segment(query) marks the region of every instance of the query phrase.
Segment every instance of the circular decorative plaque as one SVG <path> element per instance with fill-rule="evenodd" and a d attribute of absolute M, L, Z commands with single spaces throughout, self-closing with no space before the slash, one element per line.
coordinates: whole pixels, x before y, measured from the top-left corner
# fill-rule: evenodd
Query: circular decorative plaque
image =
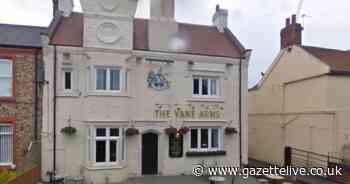
<path fill-rule="evenodd" d="M 115 24 L 111 22 L 106 22 L 101 24 L 100 24 L 98 28 L 97 29 L 97 38 L 101 41 L 105 43 L 113 43 L 119 40 L 121 36 L 119 27 Z"/>
<path fill-rule="evenodd" d="M 118 6 L 120 2 L 119 0 L 100 0 L 100 4 L 103 9 L 107 11 L 114 11 Z"/>

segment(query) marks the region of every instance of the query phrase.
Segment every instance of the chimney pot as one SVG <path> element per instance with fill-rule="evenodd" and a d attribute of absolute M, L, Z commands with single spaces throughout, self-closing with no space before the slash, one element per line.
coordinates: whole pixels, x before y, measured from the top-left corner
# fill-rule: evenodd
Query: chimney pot
<path fill-rule="evenodd" d="M 292 16 L 292 24 L 296 24 L 296 15 L 294 13 Z"/>
<path fill-rule="evenodd" d="M 290 25 L 290 18 L 286 18 L 286 27 Z"/>
<path fill-rule="evenodd" d="M 220 5 L 218 3 L 216 6 L 216 11 L 219 11 L 220 9 Z"/>
<path fill-rule="evenodd" d="M 57 1 L 58 5 L 58 10 L 63 13 L 63 16 L 68 17 L 70 16 L 73 11 L 74 5 L 74 4 L 73 0 L 54 0 L 54 2 Z"/>

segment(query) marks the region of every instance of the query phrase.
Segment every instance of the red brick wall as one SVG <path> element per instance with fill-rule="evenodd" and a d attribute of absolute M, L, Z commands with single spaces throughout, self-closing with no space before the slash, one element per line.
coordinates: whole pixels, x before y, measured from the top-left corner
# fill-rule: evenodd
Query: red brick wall
<path fill-rule="evenodd" d="M 9 98 L 0 98 L 0 122 L 7 123 L 1 120 L 11 119 L 14 126 L 14 143 L 13 158 L 18 170 L 23 171 L 28 167 L 28 160 L 33 160 L 33 158 L 24 158 L 27 154 L 27 149 L 31 141 L 34 141 L 34 123 L 35 119 L 34 117 L 35 97 L 34 93 L 35 87 L 35 70 L 36 58 L 41 59 L 40 53 L 33 49 L 4 48 L 0 47 L 0 57 L 12 58 L 13 62 L 13 79 L 14 81 L 13 88 L 14 86 L 13 97 Z M 41 111 L 38 114 L 38 135 L 40 135 L 41 119 Z M 41 97 L 38 97 L 39 105 L 41 107 Z M 38 94 L 42 94 L 41 89 Z M 40 54 L 37 57 L 36 54 Z"/>
<path fill-rule="evenodd" d="M 24 174 L 20 176 L 19 176 L 13 180 L 7 183 L 10 184 L 37 184 L 40 180 L 40 175 L 41 173 L 40 166 L 38 166 L 30 170 Z"/>

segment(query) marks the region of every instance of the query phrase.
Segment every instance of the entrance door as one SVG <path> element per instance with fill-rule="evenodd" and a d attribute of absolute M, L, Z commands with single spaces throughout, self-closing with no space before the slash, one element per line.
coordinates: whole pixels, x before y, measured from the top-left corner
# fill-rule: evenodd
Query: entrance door
<path fill-rule="evenodd" d="M 158 135 L 157 135 L 153 133 L 147 133 L 142 136 L 142 174 L 145 175 L 154 175 L 158 173 Z"/>

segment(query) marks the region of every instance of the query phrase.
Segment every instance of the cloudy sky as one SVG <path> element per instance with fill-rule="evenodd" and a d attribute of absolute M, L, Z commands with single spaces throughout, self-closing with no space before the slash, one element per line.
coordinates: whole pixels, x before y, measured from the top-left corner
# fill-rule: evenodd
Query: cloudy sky
<path fill-rule="evenodd" d="M 211 19 L 216 3 L 229 10 L 229 26 L 246 48 L 253 49 L 253 53 L 249 75 L 249 82 L 250 86 L 256 83 L 260 78 L 260 72 L 265 71 L 279 51 L 279 32 L 285 21 L 285 18 L 296 12 L 300 0 L 176 0 L 176 19 L 181 22 L 188 22 L 198 24 L 211 24 Z M 304 4 L 300 14 L 307 14 L 305 19 L 300 19 L 305 28 L 304 33 L 304 45 L 318 46 L 350 50 L 350 10 L 349 12 L 350 2 L 347 0 L 334 0 L 330 1 L 310 0 L 304 0 Z M 31 25 L 47 26 L 51 19 L 51 0 L 1 0 L 0 13 L 0 23 L 5 23 Z M 149 0 L 140 0 L 137 16 L 147 18 L 149 15 Z M 75 0 L 76 11 L 81 11 L 79 0 Z"/>

